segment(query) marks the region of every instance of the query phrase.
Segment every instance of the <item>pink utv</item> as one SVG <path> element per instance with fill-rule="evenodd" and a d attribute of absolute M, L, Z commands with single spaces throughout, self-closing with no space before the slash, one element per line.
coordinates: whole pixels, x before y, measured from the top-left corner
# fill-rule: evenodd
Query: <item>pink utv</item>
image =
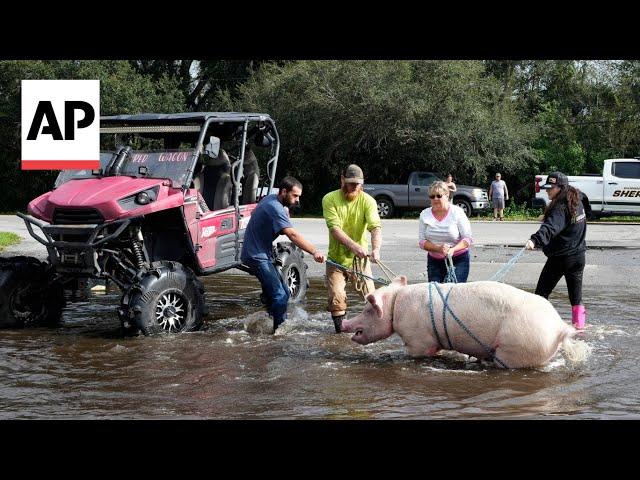
<path fill-rule="evenodd" d="M 245 229 L 258 201 L 274 189 L 280 141 L 274 121 L 267 114 L 224 112 L 193 112 L 173 114 L 143 114 L 102 117 L 100 123 L 100 168 L 96 170 L 61 170 L 53 190 L 29 202 L 27 214 L 18 214 L 25 222 L 30 234 L 47 249 L 48 257 L 44 263 L 33 257 L 0 258 L 0 328 L 20 328 L 31 325 L 53 326 L 58 325 L 65 302 L 85 296 L 89 279 L 109 280 L 122 291 L 118 313 L 124 333 L 184 332 L 199 329 L 206 313 L 203 285 L 198 278 L 235 268 L 247 271 L 240 258 Z M 292 302 L 304 298 L 307 287 L 306 269 L 302 251 L 288 241 L 274 245 L 275 264 L 289 287 Z"/>

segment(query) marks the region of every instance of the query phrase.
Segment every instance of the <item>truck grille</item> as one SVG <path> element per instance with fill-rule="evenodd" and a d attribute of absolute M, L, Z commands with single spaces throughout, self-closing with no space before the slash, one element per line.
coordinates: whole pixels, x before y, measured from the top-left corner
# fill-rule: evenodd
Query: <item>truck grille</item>
<path fill-rule="evenodd" d="M 55 209 L 53 217 L 53 224 L 99 224 L 104 222 L 104 219 L 100 212 L 95 209 L 68 209 Z"/>

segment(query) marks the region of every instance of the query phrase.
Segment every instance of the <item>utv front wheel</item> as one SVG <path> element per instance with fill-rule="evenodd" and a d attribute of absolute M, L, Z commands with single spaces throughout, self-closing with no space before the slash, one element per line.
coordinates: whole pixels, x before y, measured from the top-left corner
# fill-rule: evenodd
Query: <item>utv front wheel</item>
<path fill-rule="evenodd" d="M 0 328 L 23 328 L 27 326 L 57 326 L 60 321 L 65 302 L 63 289 L 61 284 L 53 281 L 47 271 L 47 265 L 32 257 L 21 256 L 1 260 L 0 267 Z"/>
<path fill-rule="evenodd" d="M 191 270 L 176 262 L 156 262 L 123 297 L 120 315 L 124 331 L 129 333 L 133 329 L 139 329 L 145 335 L 160 333 L 178 333 L 198 330 L 202 324 L 205 311 L 204 287 Z"/>
<path fill-rule="evenodd" d="M 282 242 L 277 244 L 275 248 L 276 260 L 275 265 L 288 288 L 290 292 L 289 303 L 297 303 L 305 298 L 309 283 L 306 272 L 307 266 L 303 259 L 303 252 L 297 247 L 290 242 Z"/>

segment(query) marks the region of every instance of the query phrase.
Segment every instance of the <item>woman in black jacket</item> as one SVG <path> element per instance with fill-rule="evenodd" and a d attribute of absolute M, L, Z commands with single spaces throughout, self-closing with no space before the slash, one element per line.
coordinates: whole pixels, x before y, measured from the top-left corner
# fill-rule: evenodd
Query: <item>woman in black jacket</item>
<path fill-rule="evenodd" d="M 567 176 L 560 172 L 554 172 L 548 175 L 545 185 L 540 188 L 545 188 L 551 201 L 545 211 L 542 224 L 538 231 L 532 235 L 524 247 L 530 250 L 541 247 L 544 253 L 548 258 L 540 275 L 535 293 L 543 297 L 547 298 L 562 276 L 565 276 L 570 300 L 572 307 L 572 322 L 575 328 L 581 329 L 585 328 L 586 314 L 585 308 L 582 304 L 582 281 L 585 262 L 586 245 L 585 241 L 586 231 L 586 216 L 579 189 L 569 186 Z"/>

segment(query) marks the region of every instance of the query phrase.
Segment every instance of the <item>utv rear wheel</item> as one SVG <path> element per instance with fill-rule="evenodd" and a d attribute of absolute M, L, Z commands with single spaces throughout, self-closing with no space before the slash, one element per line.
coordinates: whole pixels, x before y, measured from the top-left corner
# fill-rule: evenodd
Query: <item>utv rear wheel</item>
<path fill-rule="evenodd" d="M 65 303 L 63 287 L 60 283 L 54 281 L 47 270 L 47 264 L 32 257 L 25 257 L 21 256 L 3 260 L 0 264 L 0 328 L 22 328 L 30 326 L 42 326 L 53 327 L 59 324 Z"/>
<path fill-rule="evenodd" d="M 175 333 L 193 331 L 197 330 L 201 327 L 205 313 L 204 287 L 191 270 L 176 262 L 156 262 L 123 297 L 122 307 L 119 311 L 124 331 L 130 334 L 132 330 L 138 329 L 145 335 L 160 333 Z"/>
<path fill-rule="evenodd" d="M 281 242 L 276 245 L 275 250 L 276 260 L 275 264 L 286 285 L 288 286 L 290 293 L 289 303 L 296 303 L 301 301 L 305 298 L 309 283 L 306 272 L 307 266 L 303 259 L 304 252 L 290 242 Z"/>

